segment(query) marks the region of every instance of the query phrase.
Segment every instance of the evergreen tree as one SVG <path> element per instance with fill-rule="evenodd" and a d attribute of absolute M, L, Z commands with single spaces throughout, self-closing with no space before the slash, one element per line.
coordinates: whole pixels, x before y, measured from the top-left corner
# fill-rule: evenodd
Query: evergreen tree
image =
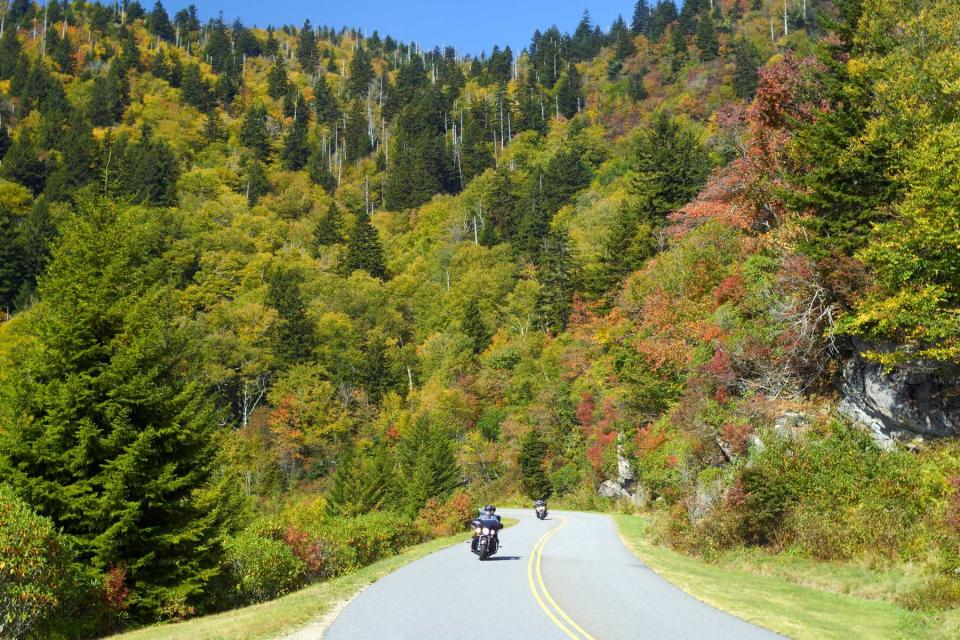
<path fill-rule="evenodd" d="M 468 302 L 461 320 L 461 330 L 469 339 L 474 354 L 479 354 L 487 347 L 490 342 L 491 338 L 490 330 L 484 322 L 478 302 L 476 298 L 472 297 Z"/>
<path fill-rule="evenodd" d="M 80 187 L 94 180 L 99 152 L 97 143 L 88 124 L 81 121 L 69 126 L 59 146 L 61 160 L 50 175 L 46 185 L 46 193 L 48 198 L 55 201 L 69 199 Z"/>
<path fill-rule="evenodd" d="M 316 36 L 309 20 L 306 20 L 300 32 L 297 48 L 297 59 L 303 71 L 309 74 L 315 72 L 318 61 L 318 53 Z"/>
<path fill-rule="evenodd" d="M 20 221 L 18 225 L 15 249 L 18 254 L 19 275 L 18 275 L 19 285 L 14 305 L 21 309 L 29 307 L 35 300 L 37 280 L 44 271 L 49 260 L 51 247 L 56 237 L 57 229 L 51 214 L 48 200 L 42 196 L 35 200 L 29 211 Z"/>
<path fill-rule="evenodd" d="M 177 305 L 165 282 L 166 268 L 161 258 L 170 232 L 154 215 L 120 207 L 111 201 L 81 201 L 77 213 L 65 223 L 51 263 L 39 285 L 43 311 L 31 326 L 33 340 L 17 357 L 16 370 L 31 374 L 11 376 L 0 442 L 0 469 L 20 496 L 69 535 L 84 565 L 100 572 L 116 566 L 126 567 L 131 620 L 142 622 L 155 621 L 172 601 L 198 606 L 221 563 L 224 538 L 234 527 L 238 503 L 232 482 L 219 479 L 220 459 L 215 446 L 217 417 L 206 388 L 192 367 L 192 353 L 173 313 Z"/>
<path fill-rule="evenodd" d="M 350 97 L 355 99 L 364 98 L 367 96 L 369 86 L 374 76 L 373 70 L 370 57 L 362 45 L 355 50 L 350 66 L 350 74 L 348 88 Z"/>
<path fill-rule="evenodd" d="M 616 294 L 625 277 L 640 268 L 646 260 L 653 254 L 655 249 L 652 228 L 648 221 L 642 221 L 638 211 L 634 207 L 622 206 L 603 244 L 603 260 L 591 283 L 592 292 L 597 298 L 609 294 Z"/>
<path fill-rule="evenodd" d="M 121 119 L 128 100 L 127 81 L 115 65 L 111 65 L 106 74 L 98 75 L 94 81 L 88 112 L 91 123 L 95 126 L 104 127 L 114 125 Z"/>
<path fill-rule="evenodd" d="M 184 68 L 181 84 L 181 97 L 184 102 L 194 107 L 202 112 L 208 112 L 213 106 L 213 98 L 211 89 L 209 84 L 203 76 L 199 65 L 195 63 L 190 63 Z"/>
<path fill-rule="evenodd" d="M 207 30 L 207 44 L 205 49 L 205 53 L 209 63 L 215 72 L 219 73 L 227 71 L 234 57 L 231 44 L 222 18 L 218 18 L 209 24 Z"/>
<path fill-rule="evenodd" d="M 123 31 L 123 35 L 121 53 L 113 63 L 124 76 L 129 71 L 143 71 L 143 66 L 140 48 L 132 28 L 128 28 Z"/>
<path fill-rule="evenodd" d="M 540 256 L 539 278 L 541 286 L 537 301 L 537 313 L 542 329 L 549 333 L 558 333 L 564 330 L 572 310 L 574 296 L 580 284 L 578 267 L 568 235 L 565 231 L 550 232 L 544 242 L 544 246 Z"/>
<path fill-rule="evenodd" d="M 652 14 L 649 26 L 649 37 L 652 43 L 660 41 L 670 24 L 677 20 L 678 14 L 674 0 L 659 0 L 657 5 Z"/>
<path fill-rule="evenodd" d="M 164 140 L 154 137 L 148 127 L 144 127 L 139 141 L 127 147 L 123 160 L 123 170 L 121 178 L 122 191 L 136 201 L 156 206 L 174 206 L 177 202 L 176 184 L 180 174 L 179 163 L 173 149 Z"/>
<path fill-rule="evenodd" d="M 634 165 L 635 177 L 632 184 L 633 193 L 640 197 L 648 213 L 656 220 L 662 220 L 670 213 L 687 204 L 700 190 L 706 181 L 711 167 L 707 152 L 692 133 L 673 120 L 663 111 L 655 116 L 653 124 L 641 133 L 635 147 Z"/>
<path fill-rule="evenodd" d="M 556 107 L 560 114 L 567 118 L 571 118 L 583 108 L 584 104 L 584 99 L 581 84 L 581 77 L 576 65 L 570 64 L 560 81 L 557 87 L 556 102 Z"/>
<path fill-rule="evenodd" d="M 21 60 L 21 47 L 16 29 L 9 28 L 4 31 L 3 37 L 0 40 L 0 79 L 4 80 L 12 78 Z"/>
<path fill-rule="evenodd" d="M 761 64 L 760 56 L 754 45 L 744 38 L 739 38 L 735 45 L 735 68 L 733 82 L 733 87 L 737 96 L 746 101 L 752 100 L 756 91 L 759 81 L 759 68 Z"/>
<path fill-rule="evenodd" d="M 651 16 L 651 12 L 647 0 L 637 0 L 634 10 L 633 17 L 631 23 L 631 28 L 634 34 L 641 35 L 639 34 L 647 35 L 650 26 Z"/>
<path fill-rule="evenodd" d="M 370 222 L 369 216 L 364 210 L 356 215 L 356 221 L 348 242 L 348 250 L 345 262 L 345 268 L 348 274 L 360 269 L 367 272 L 374 277 L 385 280 L 387 276 L 386 266 L 382 248 L 377 231 Z"/>
<path fill-rule="evenodd" d="M 367 128 L 367 115 L 362 100 L 353 100 L 348 116 L 345 134 L 346 158 L 347 162 L 354 162 L 368 155 L 371 151 L 371 146 Z"/>
<path fill-rule="evenodd" d="M 687 44 L 686 37 L 682 28 L 680 28 L 679 23 L 674 23 L 670 30 L 671 71 L 674 75 L 678 74 L 687 60 Z"/>
<path fill-rule="evenodd" d="M 204 134 L 204 138 L 210 143 L 226 141 L 229 136 L 219 112 L 216 108 L 208 110 L 205 117 Z"/>
<path fill-rule="evenodd" d="M 286 168 L 294 171 L 303 169 L 306 165 L 309 158 L 310 150 L 307 141 L 309 118 L 309 112 L 304 104 L 298 108 L 292 125 L 285 138 L 281 158 Z"/>
<path fill-rule="evenodd" d="M 719 54 L 719 41 L 717 37 L 716 30 L 710 11 L 706 11 L 701 15 L 696 32 L 696 40 L 697 46 L 700 51 L 702 59 L 706 61 L 711 61 L 716 59 Z"/>
<path fill-rule="evenodd" d="M 307 361 L 312 357 L 316 342 L 313 324 L 307 315 L 307 306 L 300 290 L 303 279 L 299 273 L 291 269 L 282 266 L 274 269 L 268 278 L 268 286 L 265 302 L 277 310 L 279 318 L 275 338 L 274 353 L 278 367 L 282 370 Z"/>
<path fill-rule="evenodd" d="M 267 91 L 269 96 L 276 100 L 286 96 L 289 86 L 286 69 L 282 60 L 279 57 L 275 62 L 268 75 L 267 80 Z"/>
<path fill-rule="evenodd" d="M 322 215 L 319 219 L 315 228 L 313 237 L 316 248 L 329 246 L 343 242 L 342 219 L 339 209 L 335 202 L 331 202 L 326 214 Z M 319 252 L 315 251 L 315 255 Z"/>
<path fill-rule="evenodd" d="M 440 426 L 431 426 L 426 416 L 421 416 L 407 434 L 402 437 L 398 446 L 398 455 L 401 472 L 404 478 L 406 507 L 410 515 L 416 515 L 430 498 L 445 499 L 460 483 L 460 475 L 455 459 L 451 439 Z"/>
<path fill-rule="evenodd" d="M 145 24 L 148 30 L 154 35 L 169 42 L 173 41 L 175 37 L 174 29 L 167 12 L 160 0 L 157 0 L 152 10 L 146 17 Z"/>
<path fill-rule="evenodd" d="M 10 147 L 0 165 L 0 174 L 5 178 L 16 182 L 26 187 L 35 193 L 39 193 L 43 191 L 47 175 L 47 167 L 43 161 L 39 159 L 39 154 L 35 142 L 35 136 L 29 129 L 21 128 L 19 134 Z"/>
<path fill-rule="evenodd" d="M 162 48 L 153 57 L 150 62 L 149 71 L 154 77 L 170 81 L 171 71 L 171 66 Z"/>
<path fill-rule="evenodd" d="M 329 516 L 338 517 L 350 517 L 368 514 L 383 508 L 390 502 L 395 486 L 394 466 L 389 447 L 382 443 L 377 443 L 362 452 L 355 451 L 353 445 L 348 445 L 338 460 L 335 471 L 331 479 L 331 487 L 327 495 L 326 511 Z"/>
<path fill-rule="evenodd" d="M 332 124 L 338 121 L 341 114 L 339 106 L 326 78 L 325 74 L 321 72 L 314 86 L 314 108 L 318 122 L 326 124 Z"/>
<path fill-rule="evenodd" d="M 543 193 L 542 206 L 547 213 L 552 215 L 568 202 L 576 193 L 589 185 L 592 178 L 592 172 L 589 166 L 583 159 L 584 151 L 582 146 L 574 142 L 566 145 L 562 148 L 550 159 L 543 177 Z"/>
<path fill-rule="evenodd" d="M 333 195 L 337 187 L 337 181 L 330 170 L 328 163 L 328 158 L 323 148 L 316 146 L 311 153 L 307 165 L 307 171 L 310 178 L 313 183 L 323 187 L 328 194 Z"/>
<path fill-rule="evenodd" d="M 551 490 L 544 468 L 547 452 L 547 446 L 534 429 L 530 429 L 522 438 L 518 462 L 520 467 L 522 484 L 525 492 L 530 499 L 544 499 L 550 496 Z"/>
<path fill-rule="evenodd" d="M 266 121 L 267 114 L 266 109 L 261 103 L 255 103 L 247 111 L 242 122 L 239 134 L 239 140 L 240 144 L 252 150 L 259 160 L 266 160 L 270 154 L 270 138 L 267 130 Z"/>
<path fill-rule="evenodd" d="M 270 193 L 272 186 L 267 176 L 265 167 L 261 161 L 254 159 L 247 162 L 246 169 L 246 176 L 245 191 L 248 202 L 248 206 L 252 208 L 258 203 L 261 197 Z"/>
<path fill-rule="evenodd" d="M 23 268 L 22 261 L 22 256 L 19 250 L 19 215 L 11 209 L 10 204 L 0 200 L 0 312 L 5 313 L 12 310 L 17 293 L 20 288 Z"/>

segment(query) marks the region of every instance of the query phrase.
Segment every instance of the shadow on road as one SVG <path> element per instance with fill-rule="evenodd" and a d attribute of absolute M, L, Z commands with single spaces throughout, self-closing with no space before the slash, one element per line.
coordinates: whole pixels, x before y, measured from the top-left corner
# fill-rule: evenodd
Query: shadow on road
<path fill-rule="evenodd" d="M 522 559 L 518 556 L 495 556 L 487 558 L 486 562 L 499 561 L 508 561 L 518 560 Z"/>

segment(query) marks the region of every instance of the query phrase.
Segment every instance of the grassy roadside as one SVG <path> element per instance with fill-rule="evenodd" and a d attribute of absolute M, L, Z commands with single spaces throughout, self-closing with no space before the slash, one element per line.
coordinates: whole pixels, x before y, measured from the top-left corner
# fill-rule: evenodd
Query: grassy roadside
<path fill-rule="evenodd" d="M 646 519 L 642 516 L 614 515 L 614 519 L 626 544 L 641 559 L 659 574 L 680 588 L 701 600 L 739 617 L 798 640 L 816 640 L 827 639 L 850 640 L 922 639 L 941 640 L 960 637 L 960 610 L 933 614 L 909 611 L 885 600 L 871 599 L 822 590 L 844 582 L 844 572 L 855 573 L 850 568 L 838 567 L 838 579 L 832 583 L 828 578 L 832 565 L 819 563 L 782 569 L 796 574 L 805 571 L 810 574 L 810 583 L 820 587 L 807 586 L 790 580 L 758 562 L 736 557 L 714 564 L 690 557 L 650 542 Z M 752 570 L 759 570 L 767 575 L 760 575 Z"/>
<path fill-rule="evenodd" d="M 395 556 L 377 562 L 350 574 L 313 585 L 273 601 L 173 624 L 158 625 L 114 636 L 111 640 L 264 640 L 278 637 L 321 619 L 364 588 L 405 565 L 432 553 L 466 540 L 470 534 L 463 533 L 437 539 L 412 547 Z M 504 518 L 505 527 L 516 524 L 516 520 Z"/>

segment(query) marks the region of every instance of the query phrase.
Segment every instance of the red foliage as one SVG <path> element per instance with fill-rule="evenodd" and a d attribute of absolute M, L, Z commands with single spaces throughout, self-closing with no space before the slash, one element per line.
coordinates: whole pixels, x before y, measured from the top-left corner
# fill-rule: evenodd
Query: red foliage
<path fill-rule="evenodd" d="M 738 454 L 742 454 L 746 452 L 750 441 L 750 437 L 754 430 L 752 426 L 747 424 L 726 423 L 721 428 L 721 437 L 730 447 L 733 452 Z"/>
<path fill-rule="evenodd" d="M 737 378 L 732 359 L 726 351 L 717 350 L 711 360 L 702 367 L 703 371 L 711 375 L 716 383 L 722 387 L 728 387 L 735 383 Z"/>
<path fill-rule="evenodd" d="M 648 425 L 637 429 L 637 434 L 635 439 L 640 453 L 651 452 L 655 450 L 667 440 L 666 434 L 660 431 L 655 431 L 652 425 Z"/>
<path fill-rule="evenodd" d="M 326 577 L 328 561 L 328 554 L 322 541 L 313 537 L 305 531 L 293 526 L 288 526 L 283 535 L 283 542 L 289 547 L 293 554 L 301 560 L 307 567 L 308 575 L 311 580 Z"/>
<path fill-rule="evenodd" d="M 576 418 L 579 424 L 585 429 L 589 428 L 593 422 L 593 416 L 595 409 L 595 402 L 592 394 L 585 392 L 581 394 L 580 401 L 576 408 Z"/>
<path fill-rule="evenodd" d="M 743 300 L 746 294 L 746 290 L 744 278 L 738 273 L 726 277 L 713 291 L 713 297 L 716 304 L 719 305 L 729 302 L 737 303 Z"/>
<path fill-rule="evenodd" d="M 126 570 L 120 567 L 114 567 L 107 571 L 104 577 L 103 590 L 104 600 L 109 610 L 113 612 L 119 613 L 127 610 L 129 606 L 130 590 L 126 585 Z"/>

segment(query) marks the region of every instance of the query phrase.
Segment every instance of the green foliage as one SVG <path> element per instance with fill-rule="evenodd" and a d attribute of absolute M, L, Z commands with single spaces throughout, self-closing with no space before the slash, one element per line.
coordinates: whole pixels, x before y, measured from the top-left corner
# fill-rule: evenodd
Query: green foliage
<path fill-rule="evenodd" d="M 299 588 L 304 585 L 307 572 L 306 564 L 294 555 L 293 551 L 283 542 L 259 535 L 256 531 L 248 529 L 226 542 L 226 557 L 225 562 L 232 591 L 231 600 L 237 607 L 263 602 L 274 599 Z"/>
<path fill-rule="evenodd" d="M 461 321 L 461 329 L 467 336 L 472 344 L 473 352 L 477 354 L 481 353 L 489 343 L 491 338 L 490 332 L 483 319 L 479 305 L 476 298 L 471 298 L 464 311 L 463 319 Z"/>
<path fill-rule="evenodd" d="M 377 231 L 370 222 L 369 216 L 366 212 L 362 211 L 356 215 L 354 226 L 348 240 L 348 249 L 344 267 L 348 274 L 358 270 L 364 270 L 375 278 L 386 279 L 387 273 L 383 252 Z"/>
<path fill-rule="evenodd" d="M 259 160 L 265 160 L 269 157 L 271 150 L 271 143 L 266 124 L 267 111 L 262 104 L 256 103 L 245 114 L 239 133 L 238 139 L 240 144 L 252 150 Z"/>
<path fill-rule="evenodd" d="M 0 633 L 7 638 L 18 639 L 30 636 L 35 627 L 52 619 L 63 605 L 71 590 L 73 554 L 68 542 L 58 533 L 49 519 L 38 516 L 6 486 L 0 485 L 0 613 Z"/>
<path fill-rule="evenodd" d="M 170 288 L 160 256 L 167 233 L 159 220 L 147 218 L 143 211 L 102 201 L 82 201 L 78 213 L 65 223 L 40 289 L 43 313 L 33 329 L 33 347 L 20 355 L 16 366 L 29 367 L 35 375 L 13 380 L 6 405 L 1 465 L 17 493 L 54 521 L 75 543 L 81 560 L 102 571 L 118 566 L 128 567 L 134 588 L 130 605 L 136 618 L 145 619 L 158 615 L 172 598 L 197 602 L 217 570 L 223 534 L 230 529 L 236 506 L 230 486 L 214 476 L 218 458 L 215 448 L 216 419 L 212 404 L 185 362 L 186 338 L 171 320 Z"/>
<path fill-rule="evenodd" d="M 331 479 L 331 487 L 328 495 L 327 513 L 332 516 L 352 517 L 370 513 L 386 507 L 394 489 L 395 481 L 391 452 L 384 444 L 375 444 L 362 451 L 356 451 L 351 447 L 346 449 L 337 462 L 336 470 Z"/>
<path fill-rule="evenodd" d="M 274 353 L 278 366 L 282 369 L 308 361 L 312 357 L 316 342 L 313 324 L 307 316 L 307 307 L 300 289 L 303 279 L 299 273 L 283 266 L 274 269 L 269 278 L 265 302 L 277 310 L 279 319 L 276 330 Z"/>
<path fill-rule="evenodd" d="M 551 485 L 544 468 L 547 451 L 547 446 L 535 429 L 530 429 L 523 437 L 520 444 L 520 450 L 518 462 L 521 470 L 523 489 L 527 496 L 532 499 L 548 498 L 551 492 Z"/>

